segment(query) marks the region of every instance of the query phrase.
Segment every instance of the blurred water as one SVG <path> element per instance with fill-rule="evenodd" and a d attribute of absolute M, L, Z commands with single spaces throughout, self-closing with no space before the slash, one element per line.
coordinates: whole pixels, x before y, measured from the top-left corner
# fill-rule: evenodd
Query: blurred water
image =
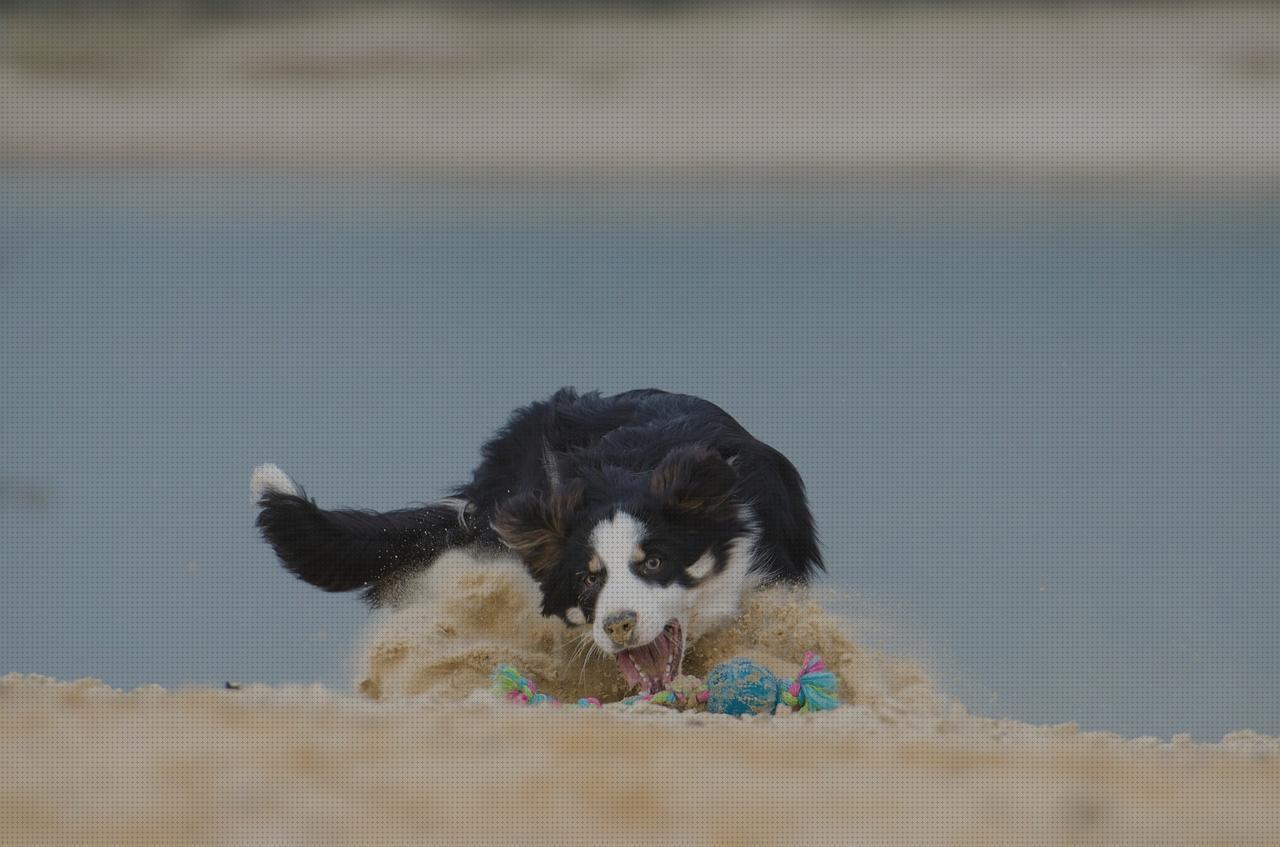
<path fill-rule="evenodd" d="M 928 656 L 948 686 L 976 712 L 1137 734 L 1188 731 L 1209 739 L 1240 726 L 1280 734 L 1280 537 L 1277 533 L 1280 199 L 1030 192 L 967 187 L 893 188 L 834 184 L 482 186 L 352 175 L 323 180 L 277 172 L 143 174 L 66 171 L 0 176 L 0 460 L 1 670 L 97 676 L 119 686 L 248 680 L 347 683 L 344 662 L 366 613 L 354 597 L 325 595 L 289 578 L 254 534 L 246 480 L 253 464 L 276 460 L 325 504 L 389 508 L 427 499 L 467 476 L 480 444 L 512 408 L 567 384 L 609 392 L 650 385 L 708 396 L 791 457 L 808 481 L 835 587 L 848 593 L 851 614 L 877 616 L 879 644 Z"/>

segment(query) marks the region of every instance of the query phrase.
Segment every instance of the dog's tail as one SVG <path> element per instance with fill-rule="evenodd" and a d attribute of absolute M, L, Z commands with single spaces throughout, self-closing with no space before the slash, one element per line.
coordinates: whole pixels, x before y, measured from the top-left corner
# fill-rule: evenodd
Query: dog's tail
<path fill-rule="evenodd" d="M 250 481 L 252 497 L 261 510 L 255 523 L 286 569 L 308 583 L 333 593 L 365 588 L 367 600 L 377 605 L 400 577 L 426 566 L 440 551 L 472 541 L 477 533 L 465 500 L 452 499 L 408 509 L 381 513 L 349 509 L 323 510 L 277 466 L 268 463 L 255 469 Z"/>

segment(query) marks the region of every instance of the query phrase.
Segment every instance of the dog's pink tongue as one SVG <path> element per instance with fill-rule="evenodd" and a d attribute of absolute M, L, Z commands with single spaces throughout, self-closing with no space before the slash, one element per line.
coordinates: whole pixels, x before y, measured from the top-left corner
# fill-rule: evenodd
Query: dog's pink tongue
<path fill-rule="evenodd" d="M 616 657 L 621 672 L 630 686 L 640 686 L 643 691 L 655 693 L 669 686 L 679 670 L 676 653 L 680 645 L 679 637 L 669 631 L 664 631 L 651 643 L 619 652 Z"/>
<path fill-rule="evenodd" d="M 640 671 L 637 666 L 629 651 L 622 651 L 615 656 L 620 670 L 629 687 L 633 687 L 641 685 L 643 681 Z"/>

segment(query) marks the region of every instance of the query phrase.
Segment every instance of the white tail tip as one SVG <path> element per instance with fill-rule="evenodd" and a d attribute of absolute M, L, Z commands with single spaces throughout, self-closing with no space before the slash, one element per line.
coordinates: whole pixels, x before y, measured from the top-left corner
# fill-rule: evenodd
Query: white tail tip
<path fill-rule="evenodd" d="M 258 466 L 251 474 L 250 487 L 252 498 L 255 504 L 264 496 L 269 493 L 277 493 L 298 496 L 298 488 L 285 472 L 272 462 Z"/>

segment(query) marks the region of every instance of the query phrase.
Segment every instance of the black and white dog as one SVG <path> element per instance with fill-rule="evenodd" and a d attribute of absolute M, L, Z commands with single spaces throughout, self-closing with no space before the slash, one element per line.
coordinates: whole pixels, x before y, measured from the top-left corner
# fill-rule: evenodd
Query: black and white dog
<path fill-rule="evenodd" d="M 801 476 L 783 455 L 755 438 L 718 406 L 698 398 L 649 388 L 606 397 L 566 390 L 514 412 L 506 426 L 482 448 L 482 460 L 471 481 L 447 498 L 425 506 L 386 513 L 321 509 L 274 464 L 256 468 L 252 481 L 260 531 L 289 571 L 326 591 L 362 590 L 373 605 L 394 604 L 397 587 L 447 549 L 465 546 L 485 554 L 513 551 L 541 589 L 543 615 L 559 616 L 571 627 L 591 626 L 594 643 L 616 659 L 628 683 L 650 692 L 666 687 L 680 673 L 686 642 L 735 619 L 744 592 L 774 581 L 802 582 L 823 566 Z"/>

